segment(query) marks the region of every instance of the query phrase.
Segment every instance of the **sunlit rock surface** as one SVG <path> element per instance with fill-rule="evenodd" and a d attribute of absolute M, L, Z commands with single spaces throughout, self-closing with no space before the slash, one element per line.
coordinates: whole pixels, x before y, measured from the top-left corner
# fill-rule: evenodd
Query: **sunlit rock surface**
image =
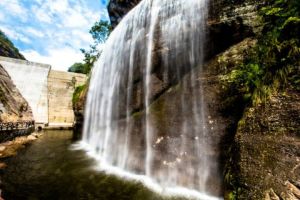
<path fill-rule="evenodd" d="M 32 62 L 4 57 L 0 57 L 0 63 L 5 69 L 8 73 L 16 86 L 22 95 L 28 102 L 32 110 L 36 123 L 44 124 L 48 124 L 48 104 L 47 83 L 47 79 L 51 66 L 46 64 L 34 63 Z"/>
<path fill-rule="evenodd" d="M 32 121 L 33 117 L 31 109 L 27 102 L 22 96 L 18 90 L 5 69 L 0 65 L 0 122 L 6 122 L 27 121 Z"/>
<path fill-rule="evenodd" d="M 239 124 L 237 135 L 235 137 L 235 152 L 234 161 L 236 164 L 233 174 L 241 181 L 236 186 L 240 188 L 239 198 L 244 199 L 264 199 L 265 193 L 272 189 L 281 199 L 293 199 L 289 197 L 289 190 L 285 181 L 296 182 L 300 180 L 300 129 L 300 92 L 291 86 L 285 91 L 277 94 L 273 94 L 270 100 L 263 105 L 251 107 L 247 110 Z"/>

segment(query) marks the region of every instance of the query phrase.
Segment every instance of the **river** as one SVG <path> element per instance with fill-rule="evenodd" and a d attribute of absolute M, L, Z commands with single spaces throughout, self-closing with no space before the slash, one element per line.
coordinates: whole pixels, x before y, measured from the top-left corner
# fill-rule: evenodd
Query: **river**
<path fill-rule="evenodd" d="M 20 150 L 16 156 L 4 160 L 8 166 L 5 170 L 0 170 L 1 181 L 2 197 L 6 200 L 56 200 L 60 199 L 71 200 L 146 200 L 160 200 L 165 199 L 144 187 L 141 183 L 125 180 L 112 175 L 107 175 L 103 172 L 99 171 L 95 169 L 96 163 L 92 158 L 88 157 L 84 151 L 80 150 L 74 150 L 73 146 L 77 141 L 73 140 L 73 135 L 72 131 L 45 131 L 41 137 L 25 148 Z M 178 200 L 183 198 L 170 198 Z"/>

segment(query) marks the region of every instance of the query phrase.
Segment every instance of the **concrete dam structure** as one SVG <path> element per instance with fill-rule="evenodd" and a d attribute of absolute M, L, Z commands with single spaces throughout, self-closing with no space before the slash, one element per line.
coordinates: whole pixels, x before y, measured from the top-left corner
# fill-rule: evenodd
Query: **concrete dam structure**
<path fill-rule="evenodd" d="M 24 60 L 14 59 L 0 56 L 0 63 L 5 69 L 22 95 L 28 102 L 31 107 L 35 121 L 37 127 L 72 127 L 74 122 L 74 114 L 72 106 L 72 96 L 76 87 L 85 83 L 86 79 L 86 75 L 82 74 L 59 71 L 52 70 L 50 65 L 32 62 Z"/>

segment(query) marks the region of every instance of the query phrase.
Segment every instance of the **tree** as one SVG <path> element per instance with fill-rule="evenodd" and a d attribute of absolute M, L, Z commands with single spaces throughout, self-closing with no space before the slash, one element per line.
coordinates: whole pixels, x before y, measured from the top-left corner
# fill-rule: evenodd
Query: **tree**
<path fill-rule="evenodd" d="M 85 63 L 74 63 L 68 70 L 68 72 L 80 73 L 87 74 L 90 70 L 89 66 Z"/>
<path fill-rule="evenodd" d="M 109 22 L 107 21 L 99 20 L 101 21 L 95 22 L 95 23 L 91 28 L 89 32 L 91 34 L 94 41 L 92 45 L 91 43 L 89 50 L 84 49 L 80 49 L 81 51 L 84 55 L 84 63 L 76 63 L 71 66 L 68 71 L 71 72 L 88 74 L 90 71 L 95 61 L 99 58 L 101 54 L 101 50 L 98 49 L 99 45 L 105 43 L 111 31 L 111 26 Z"/>

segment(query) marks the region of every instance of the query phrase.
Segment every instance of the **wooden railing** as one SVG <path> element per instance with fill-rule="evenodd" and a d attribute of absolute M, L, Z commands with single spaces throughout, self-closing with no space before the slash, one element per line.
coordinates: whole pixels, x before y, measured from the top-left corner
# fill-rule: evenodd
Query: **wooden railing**
<path fill-rule="evenodd" d="M 34 127 L 35 123 L 34 121 L 23 121 L 19 122 L 5 122 L 7 123 L 0 122 L 0 131 L 9 130 L 16 130 L 25 129 L 29 128 Z"/>

